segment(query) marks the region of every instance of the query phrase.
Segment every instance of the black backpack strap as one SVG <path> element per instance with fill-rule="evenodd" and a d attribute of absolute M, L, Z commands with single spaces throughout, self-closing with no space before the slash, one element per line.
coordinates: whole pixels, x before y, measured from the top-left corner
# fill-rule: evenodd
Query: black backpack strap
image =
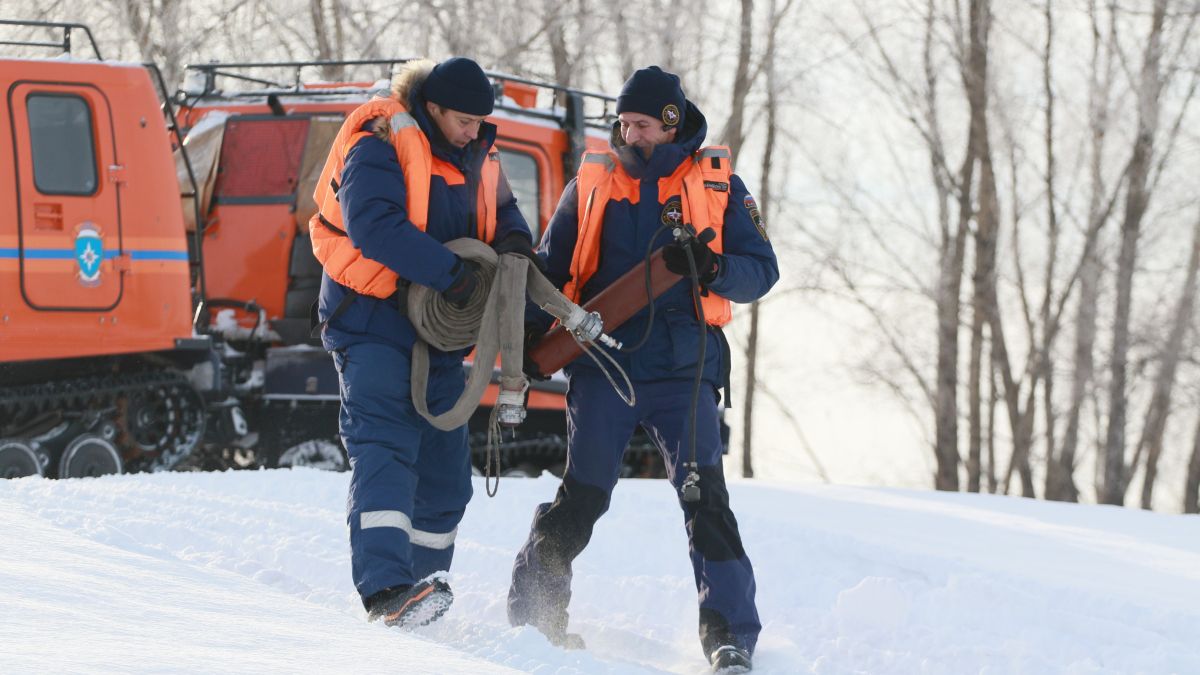
<path fill-rule="evenodd" d="M 321 214 L 318 211 L 317 215 L 319 222 L 325 227 L 336 234 L 343 237 L 348 236 L 346 232 L 340 228 L 336 227 Z"/>
<path fill-rule="evenodd" d="M 727 409 L 731 406 L 731 350 L 726 337 L 721 327 L 712 326 L 711 329 L 718 339 L 720 346 L 720 364 L 719 387 L 722 392 L 722 401 Z"/>

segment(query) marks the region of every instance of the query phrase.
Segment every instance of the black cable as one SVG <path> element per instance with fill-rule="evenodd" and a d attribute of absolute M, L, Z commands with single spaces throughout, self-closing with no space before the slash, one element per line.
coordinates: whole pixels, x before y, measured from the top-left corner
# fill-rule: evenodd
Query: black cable
<path fill-rule="evenodd" d="M 707 325 L 700 292 L 699 275 L 691 245 L 687 240 L 694 236 L 698 238 L 690 224 L 685 224 L 681 236 L 677 236 L 677 240 L 685 243 L 684 250 L 688 263 L 693 301 L 699 324 L 700 338 L 695 377 L 693 383 L 691 403 L 689 414 L 689 430 L 690 462 L 684 466 L 690 469 L 681 486 L 681 497 L 684 502 L 697 502 L 701 500 L 696 445 L 696 423 L 699 394 L 705 366 L 707 339 Z M 686 182 L 682 186 L 684 199 L 689 199 Z"/>
<path fill-rule="evenodd" d="M 707 326 L 700 291 L 699 276 L 691 246 L 684 247 L 689 267 L 692 295 L 699 323 L 700 335 L 696 373 L 694 377 L 689 419 L 690 468 L 696 472 L 698 468 L 696 445 L 696 420 L 699 394 L 705 365 L 707 338 Z M 685 479 L 684 492 L 684 501 L 695 501 L 699 499 L 698 492 L 694 499 L 689 499 L 687 485 L 691 476 Z M 695 478 L 694 486 L 698 486 L 698 473 Z"/>

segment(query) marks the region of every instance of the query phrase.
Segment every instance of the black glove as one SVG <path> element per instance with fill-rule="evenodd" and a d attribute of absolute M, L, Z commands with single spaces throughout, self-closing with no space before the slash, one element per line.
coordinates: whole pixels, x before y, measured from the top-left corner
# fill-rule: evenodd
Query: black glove
<path fill-rule="evenodd" d="M 539 343 L 545 332 L 542 326 L 535 323 L 527 323 L 525 326 L 524 338 L 523 361 L 523 372 L 529 379 L 533 380 L 544 381 L 550 379 L 549 375 L 542 374 L 529 355 L 532 349 Z"/>
<path fill-rule="evenodd" d="M 467 305 L 478 284 L 478 273 L 480 266 L 475 261 L 459 259 L 456 265 L 455 277 L 450 286 L 441 293 L 442 297 L 448 302 L 461 309 Z"/>
<path fill-rule="evenodd" d="M 544 274 L 546 270 L 546 264 L 533 250 L 530 238 L 521 232 L 512 232 L 494 244 L 493 248 L 498 255 L 506 253 L 514 253 L 527 257 L 536 268 Z"/>
<path fill-rule="evenodd" d="M 691 274 L 687 256 L 687 248 L 691 249 L 700 283 L 706 285 L 715 279 L 719 270 L 719 255 L 714 253 L 707 245 L 707 241 L 711 240 L 711 237 L 693 237 L 682 243 L 676 240 L 666 245 L 663 249 L 663 259 L 668 270 L 689 279 Z"/>

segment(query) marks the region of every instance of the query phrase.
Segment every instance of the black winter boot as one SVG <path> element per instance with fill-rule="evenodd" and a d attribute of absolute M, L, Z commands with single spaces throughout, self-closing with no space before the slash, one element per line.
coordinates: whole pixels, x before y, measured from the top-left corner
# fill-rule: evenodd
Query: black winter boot
<path fill-rule="evenodd" d="M 389 588 L 374 594 L 365 600 L 369 621 L 382 620 L 387 626 L 408 628 L 426 625 L 440 618 L 449 608 L 453 600 L 453 595 L 449 586 L 442 578 L 428 577 L 411 586 L 398 586 Z"/>
<path fill-rule="evenodd" d="M 713 673 L 721 675 L 733 675 L 752 671 L 752 664 L 750 654 L 745 650 L 734 645 L 724 645 L 717 648 L 709 657 Z"/>
<path fill-rule="evenodd" d="M 560 629 L 556 628 L 548 629 L 538 626 L 539 630 L 543 633 L 552 644 L 561 648 L 569 650 L 581 650 L 586 648 L 586 644 L 579 633 L 570 633 L 566 631 L 564 627 Z"/>

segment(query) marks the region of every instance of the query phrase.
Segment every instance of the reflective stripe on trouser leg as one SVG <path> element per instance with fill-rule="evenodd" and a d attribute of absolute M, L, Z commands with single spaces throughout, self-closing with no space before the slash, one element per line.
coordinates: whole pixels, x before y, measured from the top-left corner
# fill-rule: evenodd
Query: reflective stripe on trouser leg
<path fill-rule="evenodd" d="M 761 626 L 755 603 L 756 585 L 752 566 L 744 551 L 736 520 L 730 507 L 723 472 L 716 389 L 707 383 L 702 385 L 697 407 L 696 449 L 701 496 L 699 503 L 679 503 L 683 511 L 700 606 L 700 634 L 705 656 L 717 645 L 732 641 L 753 652 Z M 648 430 L 663 450 L 672 484 L 678 490 L 686 476 L 685 463 L 690 462 L 689 429 L 689 410 L 691 403 L 691 382 L 663 382 L 653 384 L 638 392 L 640 398 L 645 393 L 654 403 L 648 417 Z"/>
<path fill-rule="evenodd" d="M 360 513 L 360 529 L 366 529 L 384 527 L 391 527 L 400 529 L 407 533 L 412 546 L 419 546 L 432 549 L 446 549 L 453 545 L 457 532 L 457 528 L 447 533 L 438 533 L 419 530 L 414 529 L 408 516 L 399 511 L 375 511 Z"/>

